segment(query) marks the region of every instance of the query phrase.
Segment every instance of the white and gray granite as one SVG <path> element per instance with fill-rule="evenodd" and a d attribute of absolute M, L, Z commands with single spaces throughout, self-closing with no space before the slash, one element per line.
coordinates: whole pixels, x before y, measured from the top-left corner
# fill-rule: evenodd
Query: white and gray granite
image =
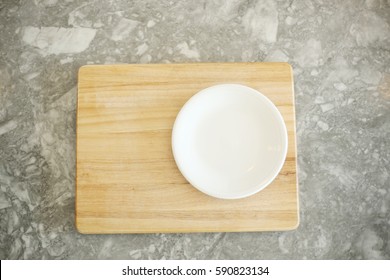
<path fill-rule="evenodd" d="M 344 1 L 275 0 L 151 1 L 2 0 L 0 4 L 0 259 L 390 259 L 390 0 Z M 169 234 L 125 235 L 82 235 L 76 232 L 74 222 L 75 154 L 75 104 L 78 67 L 87 64 L 196 62 L 286 61 L 293 64 L 295 79 L 301 218 L 301 225 L 296 231 L 261 233 Z"/>

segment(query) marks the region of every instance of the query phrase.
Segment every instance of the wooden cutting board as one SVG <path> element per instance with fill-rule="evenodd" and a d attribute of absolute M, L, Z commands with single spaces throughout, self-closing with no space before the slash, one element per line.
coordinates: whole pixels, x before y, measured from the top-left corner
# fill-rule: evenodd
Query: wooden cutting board
<path fill-rule="evenodd" d="M 80 233 L 146 233 L 169 232 L 224 232 L 289 230 L 297 228 L 299 222 L 296 165 L 295 125 L 292 69 L 287 63 L 197 63 L 192 64 L 102 65 L 82 67 L 79 72 L 77 120 L 76 226 Z M 260 91 L 273 101 L 283 115 L 288 130 L 289 146 L 286 161 L 280 173 L 273 183 L 260 192 L 247 198 L 235 200 L 222 200 L 205 195 L 190 185 L 180 173 L 173 158 L 171 147 L 171 131 L 176 115 L 187 100 L 201 89 L 221 83 L 236 83 L 246 85 Z"/>

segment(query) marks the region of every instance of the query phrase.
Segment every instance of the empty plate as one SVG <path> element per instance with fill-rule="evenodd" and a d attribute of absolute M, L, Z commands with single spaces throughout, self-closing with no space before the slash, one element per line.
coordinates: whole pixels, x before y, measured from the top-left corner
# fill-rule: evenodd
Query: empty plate
<path fill-rule="evenodd" d="M 228 199 L 234 199 L 243 198 L 254 194 L 263 189 L 273 181 L 283 166 L 286 157 L 288 142 L 286 126 L 280 113 L 276 107 L 269 99 L 259 92 L 249 87 L 237 84 L 223 84 L 204 89 L 190 98 L 180 111 L 175 121 L 172 133 L 172 144 L 173 154 L 178 167 L 185 178 L 196 188 L 204 193 L 217 198 Z"/>

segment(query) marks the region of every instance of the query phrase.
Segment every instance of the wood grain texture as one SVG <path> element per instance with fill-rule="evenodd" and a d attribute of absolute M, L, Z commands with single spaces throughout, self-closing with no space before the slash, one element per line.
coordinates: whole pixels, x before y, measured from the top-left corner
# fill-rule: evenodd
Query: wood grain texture
<path fill-rule="evenodd" d="M 296 169 L 295 121 L 292 71 L 290 65 L 283 63 L 198 63 L 194 64 L 101 65 L 81 67 L 79 73 L 77 119 L 77 164 L 76 187 L 76 227 L 82 233 L 143 233 L 166 232 L 223 232 L 291 230 L 299 225 L 298 195 Z M 235 200 L 222 200 L 205 195 L 190 185 L 180 173 L 173 158 L 171 147 L 171 131 L 176 115 L 187 100 L 201 89 L 221 83 L 234 83 L 243 84 L 258 90 L 274 102 L 282 114 L 287 126 L 289 146 L 286 161 L 278 177 L 264 190 L 247 198 Z"/>

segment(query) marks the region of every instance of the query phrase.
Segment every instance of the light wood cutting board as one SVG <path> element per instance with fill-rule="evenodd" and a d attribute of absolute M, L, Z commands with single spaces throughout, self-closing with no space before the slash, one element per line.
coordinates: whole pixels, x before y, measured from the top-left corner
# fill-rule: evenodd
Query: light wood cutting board
<path fill-rule="evenodd" d="M 79 72 L 77 121 L 76 227 L 82 233 L 145 233 L 168 232 L 224 232 L 288 230 L 296 228 L 299 222 L 296 164 L 295 124 L 292 69 L 287 63 L 197 63 L 192 64 L 102 65 L 81 67 Z M 187 100 L 201 89 L 221 83 L 234 83 L 243 84 L 258 90 L 274 102 L 283 116 L 288 130 L 289 144 L 286 161 L 280 173 L 273 183 L 260 192 L 247 198 L 235 200 L 222 200 L 205 195 L 190 185 L 180 173 L 173 158 L 171 147 L 171 131 L 176 115 Z"/>

